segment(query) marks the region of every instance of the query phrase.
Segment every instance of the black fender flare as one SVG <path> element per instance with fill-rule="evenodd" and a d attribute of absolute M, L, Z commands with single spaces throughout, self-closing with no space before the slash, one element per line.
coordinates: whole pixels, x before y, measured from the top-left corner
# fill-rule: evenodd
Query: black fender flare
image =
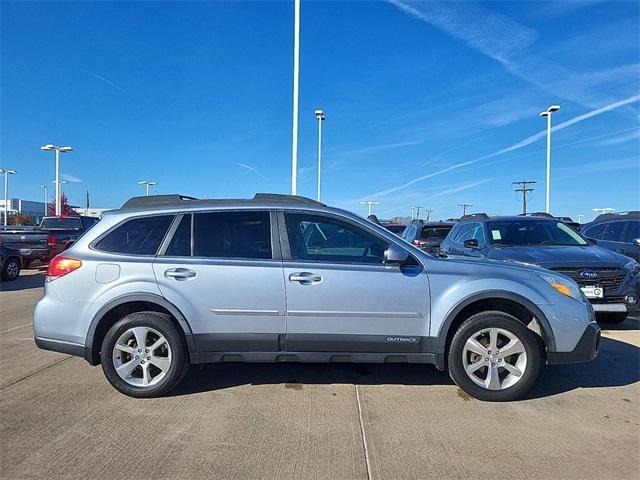
<path fill-rule="evenodd" d="M 546 316 L 542 311 L 535 303 L 523 296 L 513 292 L 501 290 L 489 290 L 468 296 L 455 305 L 447 314 L 444 321 L 441 325 L 437 336 L 436 349 L 436 365 L 438 369 L 444 370 L 445 366 L 445 362 L 446 342 L 452 322 L 463 309 L 476 301 L 490 299 L 499 299 L 512 301 L 521 305 L 531 311 L 539 322 L 544 340 L 548 351 L 555 351 L 555 338 L 549 321 Z"/>
<path fill-rule="evenodd" d="M 90 364 L 95 365 L 99 363 L 96 353 L 93 348 L 94 338 L 97 327 L 100 322 L 107 313 L 117 306 L 132 302 L 146 302 L 155 304 L 169 311 L 179 324 L 183 331 L 186 339 L 188 348 L 190 352 L 195 352 L 195 343 L 193 339 L 193 333 L 190 326 L 182 312 L 174 305 L 163 297 L 159 295 L 151 293 L 134 293 L 132 294 L 126 294 L 111 300 L 103 305 L 94 316 L 88 329 L 85 341 L 85 358 Z"/>

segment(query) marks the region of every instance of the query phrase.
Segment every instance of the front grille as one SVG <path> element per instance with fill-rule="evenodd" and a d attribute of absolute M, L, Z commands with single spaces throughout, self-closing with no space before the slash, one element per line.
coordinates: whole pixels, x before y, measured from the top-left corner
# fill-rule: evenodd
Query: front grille
<path fill-rule="evenodd" d="M 560 267 L 551 269 L 557 272 L 568 276 L 574 280 L 580 287 L 589 286 L 595 286 L 605 288 L 605 294 L 616 291 L 624 281 L 625 275 L 625 271 L 619 268 L 603 267 L 596 267 L 592 268 L 586 267 L 572 268 L 564 267 Z M 583 278 L 580 274 L 585 271 L 594 272 L 598 274 L 596 279 Z"/>

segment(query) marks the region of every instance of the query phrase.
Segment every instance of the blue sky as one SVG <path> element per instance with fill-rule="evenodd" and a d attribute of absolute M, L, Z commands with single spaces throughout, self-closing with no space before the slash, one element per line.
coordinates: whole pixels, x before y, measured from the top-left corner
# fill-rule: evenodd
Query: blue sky
<path fill-rule="evenodd" d="M 640 18 L 638 2 L 589 1 L 497 2 L 304 2 L 301 20 L 299 194 L 315 197 L 317 131 L 314 108 L 324 108 L 323 201 L 365 214 L 361 199 L 377 200 L 379 216 L 409 215 L 412 204 L 433 208 L 438 219 L 460 214 L 457 203 L 472 203 L 475 211 L 517 213 L 520 207 L 510 182 L 523 179 L 538 180 L 530 208 L 544 209 L 545 121 L 537 114 L 556 102 L 562 107 L 553 117 L 552 212 L 562 215 L 593 217 L 592 208 L 640 209 Z M 70 144 L 76 151 L 64 156 L 61 170 L 70 182 L 64 188 L 72 203 L 83 204 L 87 187 L 94 207 L 114 207 L 144 190 L 135 183 L 144 178 L 158 181 L 158 193 L 181 193 L 202 197 L 248 197 L 259 191 L 290 192 L 293 3 L 286 2 L 1 2 L 1 127 L 0 166 L 19 170 L 11 179 L 11 197 L 42 199 L 40 185 L 54 178 L 53 153 L 38 150 L 43 143 Z"/>

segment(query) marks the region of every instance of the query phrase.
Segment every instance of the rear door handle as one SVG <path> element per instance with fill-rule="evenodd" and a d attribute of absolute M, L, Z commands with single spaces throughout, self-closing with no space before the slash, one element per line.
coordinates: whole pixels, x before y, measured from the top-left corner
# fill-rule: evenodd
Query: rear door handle
<path fill-rule="evenodd" d="M 169 269 L 164 272 L 164 276 L 167 278 L 172 278 L 179 281 L 185 280 L 196 277 L 196 272 L 192 270 L 184 268 L 172 268 L 174 269 Z"/>
<path fill-rule="evenodd" d="M 289 275 L 289 280 L 295 282 L 299 282 L 300 284 L 307 285 L 316 283 L 320 283 L 322 281 L 322 277 L 314 274 L 310 272 L 296 272 L 298 273 L 293 273 Z"/>

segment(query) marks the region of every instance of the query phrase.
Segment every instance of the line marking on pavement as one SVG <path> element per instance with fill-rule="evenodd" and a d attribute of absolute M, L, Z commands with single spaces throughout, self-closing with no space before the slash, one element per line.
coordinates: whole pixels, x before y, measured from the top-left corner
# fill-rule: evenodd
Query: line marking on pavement
<path fill-rule="evenodd" d="M 9 332 L 33 325 L 31 324 L 33 323 L 29 323 L 24 325 L 13 327 L 3 331 L 0 331 L 0 334 L 8 333 Z"/>
<path fill-rule="evenodd" d="M 355 390 L 358 409 L 359 421 L 360 427 L 363 443 L 363 448 L 365 456 L 365 461 L 367 469 L 367 476 L 368 480 L 372 480 L 369 457 L 368 448 L 363 422 L 362 410 L 360 398 L 359 393 L 358 385 L 356 382 L 355 386 Z"/>
<path fill-rule="evenodd" d="M 4 386 L 0 387 L 0 391 L 1 391 L 24 380 L 33 376 L 45 370 L 53 367 L 73 358 L 74 357 L 69 355 L 65 358 L 54 363 L 41 368 L 35 371 Z"/>

